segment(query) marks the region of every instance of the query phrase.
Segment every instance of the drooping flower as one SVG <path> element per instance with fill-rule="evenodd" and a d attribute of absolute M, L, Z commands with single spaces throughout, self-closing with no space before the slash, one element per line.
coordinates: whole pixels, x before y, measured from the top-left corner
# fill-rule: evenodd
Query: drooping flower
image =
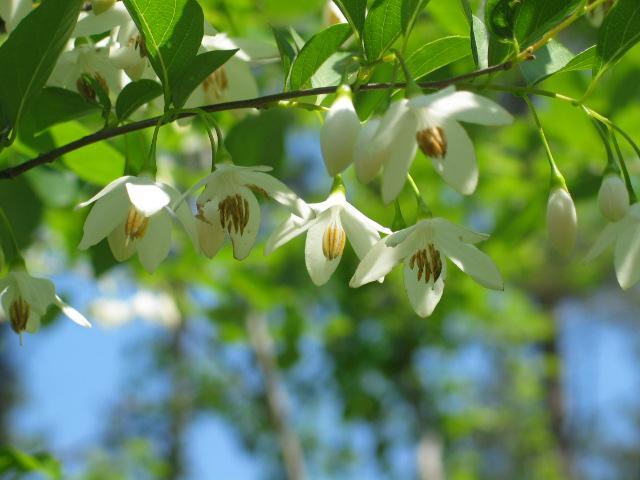
<path fill-rule="evenodd" d="M 306 218 L 293 214 L 278 228 L 274 232 L 267 241 L 265 248 L 265 256 L 294 238 L 306 232 L 305 257 L 306 266 L 313 283 L 319 286 L 327 282 L 336 269 L 341 259 L 347 238 L 351 244 L 357 256 L 362 259 L 376 242 L 380 239 L 380 233 L 390 234 L 390 230 L 371 220 L 347 201 L 343 190 L 337 189 L 323 203 L 309 204 L 310 213 Z"/>
<path fill-rule="evenodd" d="M 569 254 L 575 245 L 577 233 L 577 216 L 574 203 L 568 191 L 565 188 L 559 187 L 552 191 L 549 197 L 547 207 L 547 228 L 550 242 L 559 252 L 565 255 Z"/>
<path fill-rule="evenodd" d="M 356 139 L 354 150 L 353 158 L 356 175 L 358 179 L 361 183 L 368 183 L 376 176 L 389 157 L 389 145 L 374 140 L 380 126 L 381 118 L 374 116 L 363 124 Z"/>
<path fill-rule="evenodd" d="M 457 225 L 443 218 L 424 219 L 412 226 L 394 233 L 378 241 L 362 260 L 350 282 L 350 287 L 357 287 L 381 278 L 390 272 L 396 264 L 403 263 L 405 288 L 412 306 L 418 315 L 424 317 L 431 315 L 440 300 L 444 289 L 447 271 L 446 258 L 484 287 L 496 290 L 503 290 L 503 280 L 495 264 L 489 257 L 473 245 L 487 239 L 488 235 L 477 233 Z"/>
<path fill-rule="evenodd" d="M 630 200 L 628 191 L 623 180 L 617 174 L 611 173 L 604 176 L 598 195 L 598 203 L 600 211 L 604 217 L 610 221 L 615 222 L 621 220 L 626 214 L 630 205 Z"/>
<path fill-rule="evenodd" d="M 597 240 L 587 255 L 586 261 L 591 261 L 600 255 L 613 244 L 614 246 L 614 266 L 618 282 L 623 289 L 627 290 L 636 284 L 640 279 L 640 204 L 636 203 L 631 205 L 626 214 L 620 221 L 609 223 L 602 231 Z"/>
<path fill-rule="evenodd" d="M 436 170 L 448 184 L 461 193 L 467 195 L 472 193 L 476 188 L 478 179 L 478 170 L 473 145 L 467 133 L 458 122 L 466 122 L 487 125 L 503 125 L 512 122 L 512 116 L 500 106 L 487 98 L 465 91 L 455 91 L 455 87 L 450 87 L 429 95 L 419 95 L 392 103 L 383 117 L 377 130 L 373 135 L 370 148 L 379 152 L 385 152 L 384 156 L 370 159 L 371 166 L 367 168 L 361 165 L 361 171 L 368 170 L 367 178 L 375 171 L 380 158 L 384 158 L 382 182 L 382 195 L 384 203 L 389 203 L 398 196 L 404 185 L 409 170 L 418 148 L 426 155 L 430 157 Z"/>
<path fill-rule="evenodd" d="M 114 256 L 118 261 L 125 261 L 136 253 L 145 269 L 150 273 L 156 270 L 161 261 L 168 255 L 171 244 L 173 211 L 195 244 L 196 240 L 195 226 L 188 206 L 184 205 L 172 211 L 169 206 L 172 201 L 176 201 L 180 195 L 171 187 L 147 178 L 126 176 L 115 180 L 88 201 L 81 203 L 78 207 L 84 207 L 95 202 L 84 224 L 84 234 L 79 246 L 80 249 L 86 249 L 107 237 L 109 245 Z"/>
<path fill-rule="evenodd" d="M 246 258 L 254 245 L 260 225 L 260 208 L 255 194 L 258 193 L 283 205 L 300 215 L 306 216 L 309 208 L 283 183 L 267 173 L 272 168 L 267 166 L 238 166 L 227 163 L 218 163 L 213 172 L 194 185 L 183 197 L 192 191 L 205 187 L 196 202 L 197 209 L 196 224 L 200 248 L 207 257 L 211 258 L 216 255 L 227 237 L 232 242 L 234 256 L 238 261 Z"/>
<path fill-rule="evenodd" d="M 32 334 L 39 330 L 41 318 L 52 304 L 58 306 L 66 316 L 79 325 L 85 327 L 92 327 L 87 319 L 79 312 L 67 304 L 56 294 L 54 285 L 50 280 L 34 277 L 20 267 L 9 272 L 6 277 L 0 279 L 0 291 L 2 308 L 9 319 L 13 330 L 20 335 L 25 331 Z"/>
<path fill-rule="evenodd" d="M 337 97 L 326 116 L 320 135 L 321 148 L 325 164 L 329 175 L 334 176 L 340 173 L 352 163 L 355 145 L 361 125 L 352 101 L 351 90 L 348 86 L 344 85 L 337 90 Z"/>

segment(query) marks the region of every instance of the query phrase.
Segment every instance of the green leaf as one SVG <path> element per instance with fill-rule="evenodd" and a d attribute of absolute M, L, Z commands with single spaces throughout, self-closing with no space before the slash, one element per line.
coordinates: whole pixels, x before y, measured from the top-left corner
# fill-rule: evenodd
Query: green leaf
<path fill-rule="evenodd" d="M 177 108 L 181 108 L 191 94 L 208 76 L 227 62 L 239 49 L 233 49 L 231 50 L 216 50 L 207 52 L 197 55 L 185 69 L 181 81 L 175 86 L 173 94 L 174 104 Z"/>
<path fill-rule="evenodd" d="M 574 54 L 566 48 L 560 42 L 552 40 L 537 51 L 534 60 L 524 62 L 520 64 L 520 69 L 525 79 L 529 85 L 533 85 L 541 81 L 559 71 L 563 68 L 574 58 Z"/>
<path fill-rule="evenodd" d="M 357 35 L 361 38 L 365 22 L 365 18 L 367 2 L 366 0 L 333 0 L 334 2 L 339 8 L 352 26 Z"/>
<path fill-rule="evenodd" d="M 21 118 L 44 86 L 52 71 L 56 62 L 76 24 L 82 0 L 47 0 L 41 4 L 22 20 L 4 43 L 0 47 L 0 65 L 3 73 L 0 77 L 0 130 L 6 133 L 20 123 Z"/>
<path fill-rule="evenodd" d="M 274 27 L 272 25 L 272 31 L 280 54 L 284 80 L 284 89 L 286 90 L 288 83 L 288 79 L 292 65 L 298 53 L 298 50 L 290 30 Z"/>
<path fill-rule="evenodd" d="M 520 4 L 511 0 L 487 0 L 485 11 L 485 24 L 489 33 L 499 41 L 509 43 L 513 42 L 515 24 Z"/>
<path fill-rule="evenodd" d="M 344 43 L 351 33 L 351 26 L 343 24 L 331 26 L 315 35 L 305 44 L 296 58 L 292 66 L 289 80 L 291 90 L 299 90 L 314 74 L 327 59 Z"/>
<path fill-rule="evenodd" d="M 177 87 L 182 78 L 183 73 L 188 67 L 197 53 L 202 41 L 204 30 L 204 16 L 201 8 L 196 0 L 123 0 L 125 5 L 136 25 L 144 37 L 146 47 L 152 67 L 160 79 L 163 86 L 166 108 L 171 102 L 173 89 Z"/>
<path fill-rule="evenodd" d="M 37 97 L 33 104 L 25 113 L 22 119 L 20 126 L 22 133 L 28 136 L 34 135 L 39 133 L 55 124 L 77 119 L 92 114 L 99 113 L 100 109 L 96 103 L 88 101 L 81 96 L 76 92 L 57 87 L 45 87 Z"/>
<path fill-rule="evenodd" d="M 39 453 L 31 455 L 10 447 L 0 448 L 0 473 L 6 473 L 12 471 L 22 473 L 37 472 L 45 475 L 49 478 L 58 480 L 62 478 L 62 469 L 60 464 L 55 458 L 48 454 L 43 453 Z"/>
<path fill-rule="evenodd" d="M 595 45 L 586 49 L 574 57 L 567 65 L 556 73 L 563 73 L 567 72 L 585 70 L 591 70 L 595 61 L 596 49 Z"/>
<path fill-rule="evenodd" d="M 474 15 L 472 16 L 471 33 L 471 46 L 474 59 L 477 69 L 483 69 L 489 67 L 489 33 L 483 21 Z"/>
<path fill-rule="evenodd" d="M 430 0 L 405 0 L 402 5 L 401 15 L 401 19 L 402 31 L 404 35 L 408 35 L 419 15 L 425 7 L 426 7 Z"/>
<path fill-rule="evenodd" d="M 640 3 L 636 0 L 618 0 L 614 7 L 608 13 L 600 27 L 593 70 L 594 77 L 598 78 L 609 68 L 619 61 L 624 55 L 629 50 L 640 41 Z"/>
<path fill-rule="evenodd" d="M 400 35 L 402 31 L 402 16 L 403 0 L 376 0 L 372 6 L 366 18 L 363 34 L 365 53 L 367 58 L 371 63 L 382 57 Z"/>
<path fill-rule="evenodd" d="M 116 114 L 119 122 L 128 118 L 132 113 L 143 105 L 160 96 L 163 92 L 162 86 L 155 81 L 148 79 L 142 79 L 130 83 L 125 86 L 120 93 L 116 101 Z"/>
<path fill-rule="evenodd" d="M 572 13 L 578 6 L 582 0 L 563 0 L 559 1 L 539 0 L 527 0 L 520 3 L 514 30 L 515 36 L 519 43 L 521 51 L 540 38 L 548 31 Z"/>
<path fill-rule="evenodd" d="M 410 55 L 406 60 L 407 66 L 416 80 L 436 70 L 465 57 L 471 54 L 469 38 L 461 36 L 444 37 L 424 45 Z"/>
<path fill-rule="evenodd" d="M 348 52 L 336 52 L 329 57 L 311 78 L 311 83 L 313 87 L 336 86 L 340 84 L 344 72 L 348 69 L 349 73 L 353 73 L 357 72 L 357 65 L 352 60 L 352 53 Z"/>

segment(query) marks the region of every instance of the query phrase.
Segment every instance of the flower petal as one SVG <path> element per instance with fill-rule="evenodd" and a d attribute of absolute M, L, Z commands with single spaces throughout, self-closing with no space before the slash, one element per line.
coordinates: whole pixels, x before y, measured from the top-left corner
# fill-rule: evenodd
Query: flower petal
<path fill-rule="evenodd" d="M 409 169 L 415 157 L 417 149 L 416 134 L 418 122 L 416 117 L 411 111 L 407 111 L 407 113 L 400 118 L 393 128 L 394 136 L 389 147 L 389 157 L 387 162 L 384 166 L 384 170 L 382 180 L 382 198 L 384 203 L 388 204 L 399 195 L 405 183 Z"/>
<path fill-rule="evenodd" d="M 74 38 L 81 37 L 88 37 L 106 32 L 118 26 L 124 25 L 126 23 L 131 22 L 128 12 L 122 3 L 116 3 L 113 7 L 99 15 L 91 13 L 85 16 L 78 21 L 71 36 Z"/>
<path fill-rule="evenodd" d="M 243 231 L 231 229 L 228 233 L 233 246 L 233 256 L 238 260 L 242 260 L 248 256 L 255 242 L 259 230 L 261 214 L 259 205 L 253 193 L 248 188 L 240 187 L 237 192 L 247 203 L 245 209 L 244 214 L 248 216 L 246 225 Z"/>
<path fill-rule="evenodd" d="M 368 224 L 361 221 L 361 219 L 353 214 L 350 209 L 344 208 L 341 212 L 341 220 L 348 239 L 354 250 L 357 256 L 361 259 L 367 254 L 380 238 L 377 228 L 371 228 Z M 352 209 L 357 211 L 355 208 Z"/>
<path fill-rule="evenodd" d="M 446 275 L 446 266 L 445 259 L 442 257 L 443 267 L 441 274 L 435 283 L 431 281 L 425 283 L 424 278 L 419 282 L 416 272 L 410 268 L 410 262 L 409 257 L 405 258 L 403 270 L 405 291 L 414 310 L 420 317 L 427 317 L 431 315 L 439 302 L 442 296 L 444 288 L 444 279 Z"/>
<path fill-rule="evenodd" d="M 378 280 L 382 277 L 386 276 L 392 269 L 412 252 L 415 246 L 415 237 L 409 236 L 405 240 L 394 247 L 387 246 L 386 242 L 387 238 L 379 240 L 369 251 L 363 258 L 350 281 L 349 286 L 355 288 L 370 282 Z"/>
<path fill-rule="evenodd" d="M 616 243 L 614 253 L 614 264 L 618 281 L 621 287 L 626 290 L 636 284 L 640 279 L 640 224 L 636 224 L 624 229 L 620 234 Z"/>
<path fill-rule="evenodd" d="M 76 208 L 82 208 L 91 204 L 124 184 L 134 178 L 130 176 L 123 176 L 113 181 L 88 200 L 79 204 L 78 204 Z"/>
<path fill-rule="evenodd" d="M 441 237 L 437 232 L 437 246 L 455 265 L 481 285 L 494 290 L 504 290 L 504 285 L 503 280 L 497 267 L 490 257 L 472 245 L 457 241 L 453 241 L 446 237 Z"/>
<path fill-rule="evenodd" d="M 44 314 L 54 300 L 55 294 L 55 286 L 50 280 L 41 278 L 34 277 L 23 271 L 16 271 L 14 275 L 19 294 L 29 305 L 31 310 L 40 315 Z"/>
<path fill-rule="evenodd" d="M 432 159 L 434 167 L 447 183 L 459 192 L 465 195 L 469 195 L 475 191 L 478 180 L 478 170 L 474 148 L 470 138 L 462 126 L 453 120 L 447 119 L 443 119 L 442 124 L 447 140 L 447 152 L 444 158 L 440 159 Z"/>
<path fill-rule="evenodd" d="M 426 100 L 420 101 L 418 96 L 414 105 L 419 106 L 426 107 L 435 114 L 442 117 L 449 117 L 459 121 L 479 124 L 484 125 L 504 125 L 512 123 L 513 117 L 503 108 L 498 104 L 483 96 L 467 91 L 458 91 L 436 97 L 432 96 Z"/>
<path fill-rule="evenodd" d="M 431 220 L 435 227 L 440 231 L 442 235 L 449 235 L 461 242 L 474 244 L 486 240 L 491 236 L 487 234 L 473 231 L 450 221 L 444 218 L 438 217 Z"/>
<path fill-rule="evenodd" d="M 145 216 L 150 217 L 158 212 L 171 203 L 171 196 L 159 186 L 154 183 L 148 184 L 126 183 L 125 185 L 130 200 L 137 210 Z"/>
<path fill-rule="evenodd" d="M 133 241 L 126 242 L 125 225 L 126 219 L 116 227 L 108 236 L 108 243 L 115 259 L 121 262 L 130 258 L 136 251 L 134 243 Z"/>
<path fill-rule="evenodd" d="M 199 244 L 201 250 L 207 258 L 212 258 L 217 254 L 224 243 L 225 239 L 225 232 L 220 225 L 219 215 L 216 219 L 213 219 L 211 223 L 196 218 L 195 220 Z"/>
<path fill-rule="evenodd" d="M 124 187 L 120 185 L 120 188 L 114 188 L 106 195 L 99 198 L 89 213 L 85 221 L 83 229 L 83 236 L 78 248 L 84 250 L 97 243 L 107 236 L 120 224 L 126 220 L 130 203 Z"/>
<path fill-rule="evenodd" d="M 281 246 L 308 230 L 317 220 L 316 218 L 310 219 L 304 219 L 292 214 L 285 222 L 275 229 L 266 242 L 264 249 L 264 254 L 268 255 Z"/>
<path fill-rule="evenodd" d="M 306 218 L 312 213 L 307 204 L 300 198 L 285 184 L 271 175 L 257 171 L 244 171 L 238 174 L 246 187 L 250 188 L 255 187 L 264 191 L 277 202 L 288 208 L 291 212 L 300 217 Z"/>
<path fill-rule="evenodd" d="M 61 310 L 67 317 L 77 324 L 83 327 L 87 328 L 91 328 L 91 323 L 78 311 L 66 303 L 56 294 L 54 302 Z"/>
<path fill-rule="evenodd" d="M 379 224 L 373 220 L 368 217 L 351 204 L 345 201 L 343 211 L 343 215 L 347 215 L 355 221 L 361 224 L 370 230 L 374 230 L 389 235 L 393 233 L 390 229 Z"/>
<path fill-rule="evenodd" d="M 324 161 L 330 176 L 334 176 L 346 169 L 352 162 L 355 145 L 361 125 L 350 97 L 346 95 L 339 95 L 327 114 L 322 128 L 320 134 L 320 143 Z"/>
<path fill-rule="evenodd" d="M 612 245 L 620 234 L 624 231 L 625 227 L 630 228 L 633 222 L 629 222 L 624 219 L 622 221 L 614 223 L 607 224 L 598 237 L 595 243 L 589 251 L 585 259 L 586 263 L 592 261 L 604 252 L 608 247 Z"/>
<path fill-rule="evenodd" d="M 334 221 L 340 222 L 337 218 L 333 218 L 330 212 L 326 212 L 326 214 L 322 216 L 308 229 L 305 246 L 305 261 L 308 272 L 314 284 L 320 286 L 326 283 L 335 271 L 342 257 L 342 253 L 332 260 L 327 259 L 323 251 L 323 245 L 324 235 L 331 222 Z"/>
<path fill-rule="evenodd" d="M 373 141 L 380 125 L 380 118 L 372 118 L 362 126 L 356 139 L 354 148 L 353 161 L 357 177 L 360 182 L 365 184 L 371 181 L 378 173 L 389 157 L 389 146 Z"/>
<path fill-rule="evenodd" d="M 159 265 L 167 256 L 171 247 L 172 227 L 172 222 L 170 214 L 165 209 L 150 217 L 147 229 L 143 237 L 135 241 L 135 246 L 140 260 L 143 266 L 149 273 L 153 273 Z"/>

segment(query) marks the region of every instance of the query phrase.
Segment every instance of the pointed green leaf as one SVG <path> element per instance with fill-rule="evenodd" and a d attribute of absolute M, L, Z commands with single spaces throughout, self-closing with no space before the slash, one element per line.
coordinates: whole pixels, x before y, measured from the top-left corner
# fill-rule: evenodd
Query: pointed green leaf
<path fill-rule="evenodd" d="M 376 0 L 372 6 L 366 18 L 363 34 L 364 46 L 367 59 L 371 62 L 378 60 L 391 47 L 402 31 L 402 18 L 403 0 Z"/>
<path fill-rule="evenodd" d="M 163 86 L 166 106 L 171 102 L 173 90 L 181 80 L 183 73 L 196 55 L 202 41 L 204 29 L 204 16 L 201 8 L 196 0 L 124 0 L 125 5 L 136 25 L 143 35 L 145 40 L 145 44 L 152 67 L 160 79 Z"/>
<path fill-rule="evenodd" d="M 549 30 L 559 23 L 576 10 L 582 0 L 564 0 L 560 1 L 540 0 L 529 0 L 520 2 L 520 6 L 515 24 L 515 36 L 518 41 L 521 48 L 523 50 L 540 38 Z"/>
<path fill-rule="evenodd" d="M 609 11 L 600 28 L 596 51 L 596 55 L 593 70 L 594 77 L 599 77 L 609 68 L 619 61 L 627 51 L 637 44 L 640 40 L 640 3 L 636 0 L 618 0 L 614 7 Z"/>
<path fill-rule="evenodd" d="M 148 79 L 141 79 L 127 84 L 120 93 L 116 101 L 116 114 L 119 122 L 128 118 L 132 113 L 143 105 L 162 95 L 163 91 L 162 86 L 155 81 Z"/>
<path fill-rule="evenodd" d="M 521 71 L 525 79 L 529 85 L 533 85 L 541 81 L 557 72 L 566 66 L 574 57 L 573 53 L 556 40 L 552 40 L 537 51 L 534 60 L 524 62 L 520 64 Z"/>
<path fill-rule="evenodd" d="M 290 30 L 274 27 L 272 25 L 272 31 L 280 54 L 284 80 L 284 85 L 285 91 L 288 84 L 288 79 L 292 65 L 298 53 L 298 50 Z"/>
<path fill-rule="evenodd" d="M 406 60 L 407 66 L 416 80 L 430 73 L 465 57 L 471 55 L 470 42 L 468 37 L 458 36 L 444 37 L 424 45 L 410 55 Z"/>
<path fill-rule="evenodd" d="M 296 58 L 291 68 L 290 79 L 290 89 L 297 90 L 303 87 L 320 67 L 346 40 L 351 34 L 351 26 L 344 24 L 339 24 L 327 28 L 314 36 L 305 44 Z"/>
<path fill-rule="evenodd" d="M 185 69 L 181 80 L 174 88 L 173 99 L 174 97 L 174 104 L 177 108 L 181 108 L 191 94 L 206 78 L 223 65 L 239 50 L 233 49 L 231 50 L 217 50 L 207 52 L 197 55 Z"/>
<path fill-rule="evenodd" d="M 367 2 L 366 0 L 334 0 L 334 2 L 339 8 L 352 26 L 358 36 L 362 36 L 362 31 L 364 27 Z"/>
<path fill-rule="evenodd" d="M 3 72 L 0 76 L 0 139 L 19 124 L 21 118 L 44 86 L 52 71 L 56 62 L 75 26 L 83 0 L 48 0 L 42 3 L 23 19 L 0 47 L 0 65 Z"/>

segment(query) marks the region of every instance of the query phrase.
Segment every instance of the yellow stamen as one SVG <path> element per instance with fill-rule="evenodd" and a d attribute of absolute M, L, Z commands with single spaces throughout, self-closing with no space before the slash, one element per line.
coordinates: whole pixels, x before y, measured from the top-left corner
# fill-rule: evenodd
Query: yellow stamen
<path fill-rule="evenodd" d="M 410 259 L 409 264 L 410 269 L 413 271 L 417 264 L 417 279 L 419 283 L 424 278 L 424 282 L 428 283 L 432 278 L 434 283 L 438 280 L 442 272 L 442 263 L 439 251 L 435 248 L 433 244 L 429 244 L 427 248 L 421 249 L 415 252 Z"/>
<path fill-rule="evenodd" d="M 30 306 L 20 295 L 10 304 L 9 312 L 10 322 L 13 330 L 18 334 L 25 330 L 30 314 Z"/>
<path fill-rule="evenodd" d="M 342 255 L 346 241 L 346 234 L 343 228 L 335 222 L 332 222 L 324 231 L 322 242 L 322 248 L 324 256 L 328 260 L 334 260 Z"/>
<path fill-rule="evenodd" d="M 220 223 L 222 228 L 226 229 L 229 234 L 236 233 L 243 235 L 246 227 L 249 221 L 249 201 L 237 193 L 236 195 L 227 197 L 218 204 L 218 208 L 220 216 Z"/>
<path fill-rule="evenodd" d="M 130 206 L 125 226 L 125 244 L 127 245 L 132 241 L 142 238 L 145 234 L 149 223 L 149 218 L 145 216 L 132 205 Z"/>
<path fill-rule="evenodd" d="M 444 131 L 441 127 L 429 127 L 417 132 L 416 137 L 417 142 L 422 152 L 426 155 L 433 158 L 441 159 L 446 156 L 448 147 L 446 135 Z"/>

